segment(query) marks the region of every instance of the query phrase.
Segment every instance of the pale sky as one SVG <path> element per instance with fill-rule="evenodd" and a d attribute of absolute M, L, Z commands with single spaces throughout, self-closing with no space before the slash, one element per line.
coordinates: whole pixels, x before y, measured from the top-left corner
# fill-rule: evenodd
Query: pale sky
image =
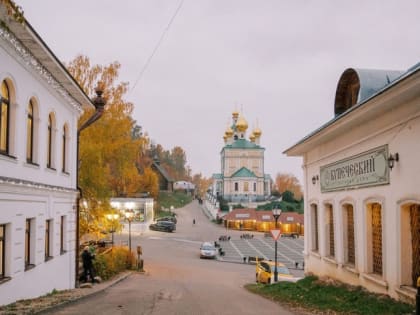
<path fill-rule="evenodd" d="M 302 181 L 301 158 L 285 157 L 282 152 L 322 125 L 333 117 L 335 90 L 340 76 L 348 67 L 399 70 L 405 70 L 420 61 L 420 0 L 356 0 L 352 1 L 266 0 L 74 0 L 15 0 L 23 8 L 25 17 L 61 61 L 68 62 L 79 54 L 87 55 L 92 63 L 104 65 L 114 61 L 121 63 L 120 81 L 129 82 L 131 88 L 126 98 L 136 106 L 133 117 L 154 142 L 162 144 L 166 150 L 180 145 L 186 152 L 188 164 L 194 173 L 201 173 L 207 177 L 220 172 L 220 151 L 224 144 L 222 137 L 235 108 L 242 111 L 251 131 L 257 122 L 262 132 L 261 144 L 265 149 L 265 172 L 275 178 L 277 173 L 291 173 Z"/>

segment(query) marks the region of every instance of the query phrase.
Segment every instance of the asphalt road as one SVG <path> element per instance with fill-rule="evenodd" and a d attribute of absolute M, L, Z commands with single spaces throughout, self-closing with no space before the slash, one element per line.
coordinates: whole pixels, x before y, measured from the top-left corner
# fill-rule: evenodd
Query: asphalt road
<path fill-rule="evenodd" d="M 183 208 L 175 210 L 178 220 L 176 233 L 166 233 L 148 230 L 133 226 L 132 233 L 132 245 L 134 249 L 137 244 L 142 244 L 145 274 L 135 273 L 123 281 L 94 296 L 84 299 L 59 310 L 54 314 L 195 314 L 199 315 L 216 314 L 233 314 L 237 315 L 256 314 L 293 314 L 278 304 L 244 290 L 244 284 L 255 282 L 255 265 L 222 262 L 215 260 L 205 260 L 199 259 L 199 247 L 201 242 L 216 240 L 220 234 L 226 234 L 226 230 L 211 223 L 203 213 L 196 201 Z M 124 233 L 116 236 L 117 241 L 129 237 Z M 230 231 L 229 235 L 240 231 Z M 191 223 L 196 219 L 196 224 Z"/>

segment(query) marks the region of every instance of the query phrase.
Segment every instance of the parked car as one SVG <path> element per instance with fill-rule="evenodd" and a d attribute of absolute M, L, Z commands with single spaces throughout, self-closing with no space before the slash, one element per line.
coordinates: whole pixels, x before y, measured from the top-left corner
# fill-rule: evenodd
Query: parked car
<path fill-rule="evenodd" d="M 215 246 L 211 243 L 209 242 L 205 242 L 201 244 L 200 249 L 200 258 L 206 258 L 215 259 L 217 251 Z"/>
<path fill-rule="evenodd" d="M 261 260 L 256 262 L 256 283 L 264 283 L 269 284 L 274 282 L 275 262 L 265 260 Z M 278 281 L 284 281 L 295 282 L 301 279 L 293 276 L 288 269 L 283 263 L 277 262 Z"/>
<path fill-rule="evenodd" d="M 164 217 L 158 218 L 156 220 L 157 222 L 162 221 L 170 221 L 176 224 L 177 222 L 177 220 L 175 216 L 166 216 L 168 217 Z"/>
<path fill-rule="evenodd" d="M 149 225 L 149 229 L 151 230 L 168 232 L 172 232 L 176 230 L 176 224 L 170 221 L 156 221 L 158 222 Z"/>

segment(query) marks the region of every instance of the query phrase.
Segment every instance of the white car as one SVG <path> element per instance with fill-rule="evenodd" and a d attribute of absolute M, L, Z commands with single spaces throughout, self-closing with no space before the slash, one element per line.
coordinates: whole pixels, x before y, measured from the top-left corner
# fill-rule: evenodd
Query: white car
<path fill-rule="evenodd" d="M 217 251 L 215 247 L 212 243 L 208 242 L 205 242 L 201 244 L 200 251 L 200 258 L 206 258 L 215 259 L 216 257 Z"/>

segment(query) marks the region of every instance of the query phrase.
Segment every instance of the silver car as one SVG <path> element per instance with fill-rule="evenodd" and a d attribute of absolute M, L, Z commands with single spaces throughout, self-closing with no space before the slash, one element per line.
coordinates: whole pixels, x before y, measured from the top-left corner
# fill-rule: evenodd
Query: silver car
<path fill-rule="evenodd" d="M 201 244 L 200 251 L 200 258 L 204 258 L 215 259 L 216 257 L 217 251 L 215 247 L 212 243 L 208 242 L 205 242 Z"/>

